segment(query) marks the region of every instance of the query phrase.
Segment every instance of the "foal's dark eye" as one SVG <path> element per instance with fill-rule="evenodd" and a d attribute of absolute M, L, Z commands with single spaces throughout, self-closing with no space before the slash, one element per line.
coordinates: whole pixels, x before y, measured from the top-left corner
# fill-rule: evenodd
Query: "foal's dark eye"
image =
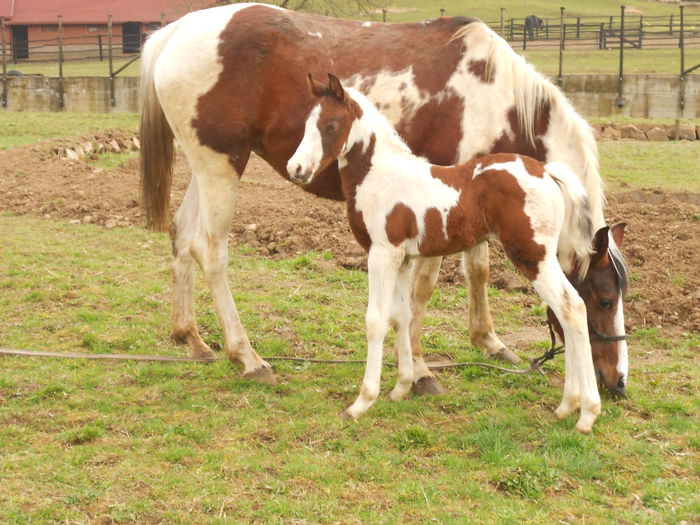
<path fill-rule="evenodd" d="M 600 299 L 599 302 L 600 307 L 607 309 L 608 309 L 612 308 L 613 304 L 613 301 L 609 299 Z"/>
<path fill-rule="evenodd" d="M 331 133 L 335 132 L 338 128 L 338 124 L 336 123 L 331 123 L 326 126 L 325 130 L 327 133 Z"/>

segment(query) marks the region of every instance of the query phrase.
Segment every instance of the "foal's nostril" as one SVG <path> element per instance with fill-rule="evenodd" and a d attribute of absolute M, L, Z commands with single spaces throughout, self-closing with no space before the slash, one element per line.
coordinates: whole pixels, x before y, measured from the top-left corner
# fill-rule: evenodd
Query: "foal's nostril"
<path fill-rule="evenodd" d="M 295 174 L 296 177 L 299 177 L 301 174 L 302 170 L 302 166 L 298 164 L 296 167 Z"/>
<path fill-rule="evenodd" d="M 622 376 L 618 379 L 616 387 L 616 395 L 620 396 L 621 397 L 626 397 L 626 392 L 625 387 L 624 376 Z"/>

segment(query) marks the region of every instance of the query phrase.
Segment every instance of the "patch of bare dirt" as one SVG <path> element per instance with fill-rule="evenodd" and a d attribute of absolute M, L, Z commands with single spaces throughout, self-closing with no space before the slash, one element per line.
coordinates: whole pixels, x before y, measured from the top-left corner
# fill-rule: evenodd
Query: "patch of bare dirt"
<path fill-rule="evenodd" d="M 700 275 L 698 254 L 700 250 L 700 194 L 670 193 L 657 189 L 643 189 L 611 194 L 606 214 L 611 224 L 621 221 L 629 223 L 624 248 L 632 277 L 631 294 L 626 308 L 628 329 L 641 326 L 658 326 L 674 334 L 700 330 Z M 62 159 L 55 153 L 58 149 L 88 140 L 127 139 L 131 136 L 118 130 L 99 136 L 88 136 L 20 147 L 0 152 L 0 209 L 52 219 L 59 218 L 102 225 L 108 228 L 144 224 L 144 217 L 138 203 L 138 163 L 136 159 L 128 161 L 118 171 L 95 168 L 83 161 Z M 343 203 L 329 201 L 307 194 L 275 173 L 261 159 L 253 158 L 243 179 L 231 239 L 254 246 L 260 254 L 277 258 L 289 257 L 312 250 L 329 250 L 334 253 L 337 263 L 345 267 L 362 268 L 365 264 L 365 254 L 354 240 L 345 219 Z M 529 289 L 525 279 L 508 268 L 498 247 L 493 247 L 491 281 L 496 287 L 508 289 Z M 183 158 L 178 158 L 172 196 L 176 206 L 181 200 L 189 180 L 189 171 Z M 452 256 L 445 262 L 441 276 L 443 283 L 463 282 L 457 258 Z"/>

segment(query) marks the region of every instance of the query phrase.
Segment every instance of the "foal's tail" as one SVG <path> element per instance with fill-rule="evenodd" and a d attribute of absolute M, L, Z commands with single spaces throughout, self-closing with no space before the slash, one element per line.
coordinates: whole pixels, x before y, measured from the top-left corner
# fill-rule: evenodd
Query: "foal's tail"
<path fill-rule="evenodd" d="M 174 136 L 160 104 L 154 83 L 154 70 L 157 59 L 174 32 L 175 24 L 171 24 L 152 34 L 146 42 L 142 55 L 142 65 L 140 90 L 141 102 L 140 141 L 141 145 L 140 166 L 141 196 L 148 226 L 157 231 L 167 230 L 168 225 L 170 193 L 175 155 Z"/>
<path fill-rule="evenodd" d="M 574 259 L 578 263 L 579 275 L 581 280 L 587 273 L 592 251 L 591 244 L 593 236 L 593 228 L 591 212 L 586 191 L 580 180 L 576 175 L 566 164 L 559 162 L 551 162 L 545 165 L 546 171 L 559 186 L 563 195 L 565 207 L 565 218 L 563 227 L 558 240 L 558 249 L 559 257 L 564 266 L 569 266 Z"/>

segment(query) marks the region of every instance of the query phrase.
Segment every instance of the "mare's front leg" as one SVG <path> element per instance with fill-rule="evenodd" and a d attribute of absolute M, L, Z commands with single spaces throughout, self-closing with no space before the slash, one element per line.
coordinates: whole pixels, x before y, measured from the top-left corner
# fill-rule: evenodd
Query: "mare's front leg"
<path fill-rule="evenodd" d="M 359 395 L 355 402 L 342 413 L 342 417 L 357 418 L 366 412 L 376 400 L 379 394 L 382 362 L 383 342 L 387 331 L 396 279 L 399 268 L 405 257 L 402 250 L 374 245 L 370 249 L 368 259 L 368 279 L 369 289 L 366 319 L 367 355 L 366 370 Z"/>
<path fill-rule="evenodd" d="M 473 345 L 484 349 L 484 355 L 489 358 L 496 358 L 512 363 L 519 363 L 521 359 L 505 346 L 495 334 L 488 304 L 487 286 L 489 271 L 489 262 L 488 243 L 484 241 L 464 252 L 462 260 L 464 272 L 468 280 L 469 294 L 469 327 L 470 339 Z"/>
<path fill-rule="evenodd" d="M 412 390 L 417 395 L 439 395 L 445 392 L 435 376 L 429 369 L 422 354 L 421 339 L 424 318 L 426 313 L 428 303 L 435 287 L 442 260 L 442 257 L 434 257 L 426 258 L 418 257 L 412 263 L 411 281 L 412 285 L 410 335 L 414 372 Z"/>

